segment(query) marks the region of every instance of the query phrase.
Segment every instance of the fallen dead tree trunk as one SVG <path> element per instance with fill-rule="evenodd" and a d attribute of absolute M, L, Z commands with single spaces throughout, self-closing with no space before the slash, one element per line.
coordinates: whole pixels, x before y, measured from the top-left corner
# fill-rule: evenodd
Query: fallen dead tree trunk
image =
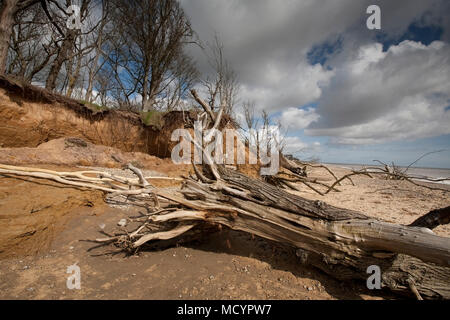
<path fill-rule="evenodd" d="M 368 276 L 366 272 L 369 266 L 378 265 L 383 272 L 382 281 L 383 285 L 397 292 L 410 292 L 412 285 L 421 294 L 427 297 L 435 297 L 450 298 L 450 239 L 436 236 L 426 229 L 395 225 L 375 220 L 353 211 L 336 208 L 323 203 L 310 201 L 290 194 L 262 182 L 222 168 L 221 175 L 226 184 L 209 185 L 194 181 L 186 181 L 182 192 L 187 200 L 178 202 L 193 211 L 174 213 L 168 216 L 151 218 L 155 222 L 165 222 L 176 221 L 182 223 L 196 224 L 202 222 L 215 223 L 299 248 L 303 259 L 336 278 L 344 280 L 357 279 L 365 280 Z M 176 198 L 161 194 L 168 199 L 177 202 Z"/>
<path fill-rule="evenodd" d="M 182 189 L 178 191 L 158 189 L 144 182 L 138 168 L 130 168 L 139 178 L 130 182 L 128 191 L 123 189 L 129 183 L 120 177 L 96 178 L 91 177 L 85 187 L 90 188 L 92 184 L 108 184 L 107 192 L 122 198 L 128 205 L 147 206 L 148 213 L 140 219 L 141 225 L 135 230 L 95 240 L 102 243 L 114 243 L 127 250 L 135 250 L 145 244 L 150 245 L 156 240 L 165 241 L 182 238 L 194 231 L 208 230 L 211 225 L 219 225 L 252 234 L 297 248 L 297 253 L 302 262 L 314 265 L 335 278 L 343 280 L 366 280 L 369 276 L 366 269 L 374 264 L 380 267 L 382 274 L 382 286 L 395 292 L 410 294 L 414 291 L 417 297 L 450 299 L 450 239 L 434 235 L 432 231 L 427 228 L 396 225 L 370 218 L 359 212 L 334 207 L 319 201 L 311 201 L 289 193 L 264 182 L 222 167 L 214 167 L 220 178 L 213 182 L 214 176 L 207 170 L 203 170 L 202 176 L 207 178 L 206 183 L 192 178 L 184 180 Z M 38 177 L 33 172 L 34 168 L 14 168 L 10 166 L 0 170 L 0 174 L 5 174 Z M 82 176 L 71 172 L 65 179 L 82 180 Z M 52 172 L 46 171 L 42 178 L 48 179 Z"/>
<path fill-rule="evenodd" d="M 432 230 L 440 225 L 450 224 L 450 207 L 445 207 L 447 208 L 444 208 L 433 210 L 427 214 L 419 218 L 412 223 L 411 222 L 410 226 L 417 227 L 423 227 L 428 228 Z"/>

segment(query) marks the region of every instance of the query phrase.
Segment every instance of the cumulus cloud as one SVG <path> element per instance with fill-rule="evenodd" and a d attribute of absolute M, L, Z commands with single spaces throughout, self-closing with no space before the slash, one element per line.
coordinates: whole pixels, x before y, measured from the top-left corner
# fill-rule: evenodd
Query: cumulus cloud
<path fill-rule="evenodd" d="M 345 45 L 351 50 L 363 43 L 372 41 L 374 34 L 365 27 L 366 9 L 370 4 L 379 4 L 382 10 L 383 31 L 394 37 L 404 32 L 412 21 L 420 17 L 425 12 L 435 12 L 432 16 L 435 21 L 444 0 L 433 0 L 429 1 L 417 0 L 400 1 L 384 0 L 371 1 L 335 0 L 313 1 L 286 0 L 281 2 L 269 0 L 207 0 L 181 0 L 182 5 L 199 37 L 204 43 L 211 42 L 216 32 L 224 45 L 225 55 L 236 72 L 242 85 L 241 100 L 255 100 L 257 108 L 275 111 L 291 107 L 298 107 L 316 100 L 322 95 L 321 87 L 326 84 L 333 73 L 320 65 L 310 65 L 306 56 L 313 47 L 345 34 Z M 212 72 L 205 55 L 194 45 L 189 52 L 198 62 L 198 66 L 203 75 Z"/>
<path fill-rule="evenodd" d="M 333 74 L 333 71 L 327 71 L 319 64 L 312 66 L 302 61 L 299 65 L 286 69 L 279 65 L 272 64 L 266 68 L 260 79 L 261 83 L 257 86 L 248 84 L 243 84 L 241 88 L 241 96 L 246 100 L 254 101 L 258 109 L 262 109 L 269 110 L 273 112 L 287 108 L 301 106 L 316 100 L 321 96 L 321 91 L 320 87 L 326 84 Z"/>
<path fill-rule="evenodd" d="M 323 89 L 323 94 L 318 103 L 317 113 L 321 117 L 306 130 L 306 134 L 332 136 L 334 142 L 354 144 L 376 143 L 397 140 L 429 137 L 450 133 L 450 112 L 445 109 L 450 103 L 450 44 L 436 41 L 427 46 L 417 42 L 405 41 L 396 46 L 392 46 L 387 52 L 382 52 L 382 45 L 377 43 L 364 46 L 338 68 L 328 87 Z"/>
<path fill-rule="evenodd" d="M 308 156 L 313 156 L 318 154 L 323 151 L 320 142 L 306 143 L 300 138 L 296 136 L 289 136 L 284 138 L 284 145 L 283 152 L 286 154 L 290 154 L 303 157 Z"/>
<path fill-rule="evenodd" d="M 304 151 L 309 148 L 308 144 L 304 143 L 299 137 L 291 136 L 293 137 L 285 137 L 284 141 L 285 145 L 284 152 L 288 154 L 295 154 Z"/>
<path fill-rule="evenodd" d="M 288 130 L 301 130 L 309 127 L 311 123 L 316 122 L 320 116 L 316 113 L 315 109 L 310 107 L 305 109 L 294 108 L 290 108 L 283 112 L 280 119 L 283 125 L 287 127 Z"/>
<path fill-rule="evenodd" d="M 293 131 L 304 130 L 308 135 L 331 137 L 331 142 L 339 144 L 371 144 L 397 140 L 430 137 L 449 133 L 450 99 L 449 63 L 450 17 L 447 13 L 450 9 L 450 0 L 363 0 L 359 1 L 349 0 L 287 0 L 283 1 L 261 0 L 179 0 L 189 18 L 194 29 L 203 43 L 213 42 L 215 32 L 223 43 L 225 56 L 235 71 L 241 86 L 240 101 L 253 100 L 257 109 L 264 109 L 270 112 L 279 112 L 283 127 Z M 427 46 L 415 41 L 398 42 L 413 22 L 418 26 L 437 26 L 442 29 L 442 42 L 435 42 Z M 373 4 L 380 5 L 382 12 L 382 30 L 378 32 L 366 29 L 366 8 Z M 213 72 L 204 53 L 197 46 L 192 46 L 188 51 L 196 60 L 201 73 L 207 76 Z M 289 136 L 288 143 L 293 146 L 290 152 L 307 148 L 319 150 L 322 146 L 312 144 L 308 145 L 299 138 Z M 396 44 L 384 52 L 381 40 Z M 317 108 L 303 107 L 317 104 Z"/>

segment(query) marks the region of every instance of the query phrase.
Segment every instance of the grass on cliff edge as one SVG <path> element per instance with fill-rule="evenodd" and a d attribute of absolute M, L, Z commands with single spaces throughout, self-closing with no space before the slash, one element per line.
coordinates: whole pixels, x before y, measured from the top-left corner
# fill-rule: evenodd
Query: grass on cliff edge
<path fill-rule="evenodd" d="M 101 112 L 109 109 L 105 106 L 103 106 L 93 103 L 83 100 L 79 100 L 79 102 L 91 110 L 95 113 L 97 112 Z"/>
<path fill-rule="evenodd" d="M 158 128 L 162 127 L 161 126 L 161 120 L 165 113 L 167 112 L 163 112 L 155 110 L 151 110 L 147 112 L 140 112 L 143 123 L 147 126 L 152 126 Z"/>
<path fill-rule="evenodd" d="M 161 124 L 161 119 L 166 112 L 163 112 L 155 110 L 151 110 L 147 112 L 139 112 L 140 115 L 143 122 L 146 126 L 152 126 L 158 128 L 160 128 Z M 108 107 L 100 105 L 83 100 L 79 100 L 79 102 L 95 113 L 104 111 L 109 109 Z"/>

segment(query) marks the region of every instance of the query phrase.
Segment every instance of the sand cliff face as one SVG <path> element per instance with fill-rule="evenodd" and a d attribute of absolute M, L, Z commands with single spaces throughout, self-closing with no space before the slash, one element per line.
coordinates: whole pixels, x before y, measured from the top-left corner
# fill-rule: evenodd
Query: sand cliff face
<path fill-rule="evenodd" d="M 79 138 L 94 144 L 114 147 L 126 152 L 140 152 L 163 158 L 170 158 L 173 147 L 179 142 L 171 142 L 172 132 L 177 129 L 188 128 L 192 131 L 193 125 L 197 118 L 198 112 L 194 111 L 173 111 L 155 115 L 150 121 L 151 126 L 143 124 L 140 114 L 127 111 L 113 110 L 97 111 L 84 105 L 79 102 L 17 80 L 0 76 L 0 148 L 13 148 L 28 147 L 35 148 L 41 144 L 55 139 L 69 137 Z M 235 128 L 235 123 L 229 116 L 223 116 L 219 128 Z"/>
<path fill-rule="evenodd" d="M 7 89 L 0 88 L 0 148 L 36 147 L 45 142 L 64 137 L 77 137 L 94 144 L 112 146 L 127 152 L 141 152 L 164 158 L 170 156 L 170 152 L 175 144 L 170 141 L 171 132 L 184 123 L 173 119 L 180 117 L 176 114 L 168 115 L 162 130 L 147 126 L 143 124 L 138 114 L 122 111 L 107 111 L 95 113 L 86 108 L 77 110 L 66 106 L 58 102 L 50 103 L 38 101 L 33 101 Z"/>
<path fill-rule="evenodd" d="M 41 103 L 26 102 L 17 102 L 6 95 L 5 90 L 0 89 L 0 116 L 2 120 L 0 124 L 0 143 L 4 147 L 35 147 L 45 142 L 62 137 L 69 136 L 79 137 L 96 144 L 111 145 L 114 139 L 120 147 L 128 151 L 143 151 L 145 144 L 142 138 L 144 130 L 130 121 L 126 121 L 118 117 L 108 116 L 104 117 L 96 121 L 90 120 L 86 117 L 80 116 L 73 111 L 60 106 Z"/>

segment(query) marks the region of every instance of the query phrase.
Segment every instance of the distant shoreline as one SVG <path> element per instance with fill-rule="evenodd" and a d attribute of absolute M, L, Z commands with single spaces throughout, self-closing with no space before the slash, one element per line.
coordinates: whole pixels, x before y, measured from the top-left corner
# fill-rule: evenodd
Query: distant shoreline
<path fill-rule="evenodd" d="M 359 166 L 364 167 L 362 166 L 370 167 L 368 166 L 377 167 L 381 167 L 381 165 L 377 163 L 370 164 L 350 163 L 337 163 L 327 162 L 323 162 L 324 165 L 333 165 L 341 167 L 344 166 Z M 433 167 L 424 167 L 412 166 L 409 168 L 414 169 L 422 169 L 441 170 L 449 170 L 450 172 L 450 166 L 449 168 Z M 409 166 L 404 166 L 396 165 L 397 167 L 402 168 L 406 168 Z M 391 166 L 391 164 L 387 164 L 390 166 Z"/>
<path fill-rule="evenodd" d="M 408 174 L 415 176 L 414 180 L 424 182 L 420 177 L 426 178 L 439 179 L 443 179 L 450 178 L 450 169 L 446 168 L 440 168 L 418 167 L 409 167 Z M 335 166 L 343 169 L 354 170 L 359 170 L 365 167 L 378 167 L 382 168 L 384 166 L 377 164 L 372 165 L 350 164 L 325 163 L 325 165 Z M 447 181 L 433 182 L 428 181 L 428 183 L 446 185 L 450 185 L 450 180 Z M 406 169 L 406 166 L 397 166 L 400 168 Z"/>

